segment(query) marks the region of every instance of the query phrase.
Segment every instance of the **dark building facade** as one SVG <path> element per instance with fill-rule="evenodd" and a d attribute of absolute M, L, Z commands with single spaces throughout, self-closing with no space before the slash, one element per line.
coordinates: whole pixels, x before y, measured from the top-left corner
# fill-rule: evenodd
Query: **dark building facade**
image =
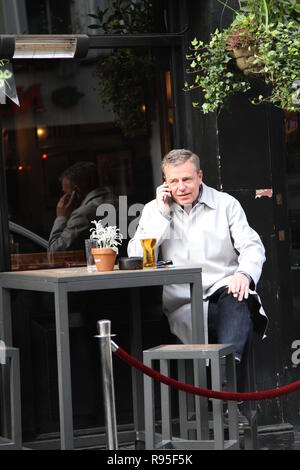
<path fill-rule="evenodd" d="M 300 338 L 299 274 L 300 270 L 300 176 L 299 113 L 287 113 L 270 105 L 252 106 L 247 95 L 236 95 L 220 114 L 204 115 L 192 107 L 192 95 L 183 91 L 187 63 L 185 56 L 192 38 L 207 40 L 216 27 L 225 26 L 230 17 L 215 0 L 201 2 L 194 0 L 153 1 L 153 30 L 146 39 L 143 35 L 129 36 L 128 48 L 133 54 L 142 47 L 149 46 L 155 59 L 152 87 L 139 85 L 142 97 L 141 104 L 146 111 L 146 124 L 136 128 L 131 135 L 124 135 L 111 109 L 106 109 L 98 95 L 99 61 L 107 56 L 107 48 L 114 52 L 124 50 L 122 37 L 111 38 L 111 42 L 103 42 L 90 31 L 95 47 L 84 60 L 13 60 L 14 73 L 21 104 L 19 109 L 9 102 L 1 106 L 0 217 L 0 270 L 20 269 L 23 255 L 43 251 L 32 246 L 10 230 L 8 221 L 20 224 L 47 240 L 54 219 L 56 206 L 60 193 L 58 177 L 65 168 L 80 160 L 93 161 L 97 166 L 100 186 L 109 186 L 117 198 L 126 195 L 130 204 L 137 202 L 143 204 L 154 197 L 156 186 L 161 182 L 160 159 L 171 148 L 187 147 L 199 154 L 206 184 L 233 195 L 241 202 L 250 224 L 259 234 L 265 246 L 267 258 L 258 290 L 270 321 L 266 339 L 255 338 L 256 390 L 274 388 L 297 379 L 299 368 L 292 360 L 293 342 Z M 35 440 L 58 431 L 58 418 L 53 300 L 45 294 L 28 295 L 18 291 L 13 297 L 13 324 L 14 344 L 21 349 L 22 413 L 24 440 Z M 70 330 L 74 412 L 74 424 L 78 430 L 103 425 L 103 413 L 99 404 L 101 393 L 97 346 L 91 343 L 97 319 L 97 305 L 101 305 L 110 315 L 120 343 L 126 347 L 128 340 L 128 297 L 121 290 L 112 302 L 108 295 L 73 296 L 70 300 Z M 142 291 L 144 334 L 144 346 L 154 345 L 171 339 L 161 311 L 160 292 L 154 288 L 150 303 Z M 299 418 L 299 394 L 295 394 L 259 404 L 259 424 L 297 423 Z M 121 383 L 116 395 L 119 402 L 118 419 L 120 424 L 131 422 L 130 397 L 127 368 L 117 364 L 116 372 Z M 27 33 L 37 33 L 39 10 L 33 10 Z M 24 269 L 37 268 L 46 255 L 44 249 L 44 257 L 33 257 Z M 45 2 L 48 6 L 49 19 L 57 17 L 56 2 Z M 61 25 L 68 24 L 69 13 L 64 7 Z M 73 25 L 73 33 L 90 33 Z M 255 88 L 263 87 L 261 83 L 253 82 Z M 13 34 L 19 33 L 12 29 L 3 32 Z M 110 2 L 97 2 L 101 8 Z M 120 319 L 120 305 L 125 306 Z M 70 33 L 67 29 L 58 32 Z"/>

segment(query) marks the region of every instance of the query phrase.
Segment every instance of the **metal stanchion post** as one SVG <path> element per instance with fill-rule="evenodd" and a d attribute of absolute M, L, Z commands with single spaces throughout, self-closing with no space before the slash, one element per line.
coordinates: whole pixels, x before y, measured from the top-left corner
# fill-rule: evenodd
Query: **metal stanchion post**
<path fill-rule="evenodd" d="M 117 430 L 116 417 L 115 402 L 114 385 L 112 361 L 111 338 L 111 322 L 108 320 L 102 320 L 97 322 L 98 335 L 95 337 L 99 338 L 100 349 L 102 368 L 102 376 L 103 386 L 104 404 L 106 428 L 108 450 L 118 450 Z"/>

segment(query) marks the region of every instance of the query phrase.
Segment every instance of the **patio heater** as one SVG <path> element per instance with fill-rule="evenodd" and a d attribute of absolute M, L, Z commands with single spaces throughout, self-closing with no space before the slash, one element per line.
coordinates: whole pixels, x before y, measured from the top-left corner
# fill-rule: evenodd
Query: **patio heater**
<path fill-rule="evenodd" d="M 0 59 L 55 59 L 64 58 L 68 59 L 79 58 L 84 58 L 87 54 L 89 47 L 89 37 L 86 35 L 0 35 Z"/>

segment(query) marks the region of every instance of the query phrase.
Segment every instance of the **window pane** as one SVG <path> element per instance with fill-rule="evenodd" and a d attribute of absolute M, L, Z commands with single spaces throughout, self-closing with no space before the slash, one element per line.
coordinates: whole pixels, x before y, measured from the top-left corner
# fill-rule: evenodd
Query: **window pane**
<path fill-rule="evenodd" d="M 121 228 L 125 238 L 120 254 L 126 254 L 128 223 L 139 215 L 139 211 L 128 213 L 130 206 L 136 203 L 144 204 L 154 197 L 156 187 L 161 181 L 160 163 L 162 155 L 172 146 L 172 109 L 168 63 L 164 57 L 159 66 L 154 61 L 151 82 L 146 83 L 133 77 L 141 75 L 144 51 L 128 50 L 113 50 L 111 55 L 84 61 L 14 61 L 13 67 L 20 104 L 19 108 L 9 101 L 2 108 L 10 222 L 33 232 L 30 236 L 23 230 L 11 225 L 11 248 L 14 269 L 30 269 L 38 267 L 70 266 L 84 263 L 84 239 L 88 237 L 91 226 L 87 226 L 70 242 L 53 246 L 51 257 L 41 241 L 35 235 L 48 241 L 54 223 L 59 224 L 56 218 L 58 202 L 64 193 L 60 176 L 66 169 L 78 162 L 91 162 L 95 165 L 96 185 L 105 195 L 105 202 L 112 202 L 116 212 L 115 224 Z M 83 196 L 74 201 L 74 210 L 89 192 L 88 190 Z M 62 230 L 66 226 L 59 213 Z M 95 213 L 89 220 L 97 218 Z M 73 230 L 80 231 L 76 225 Z"/>
<path fill-rule="evenodd" d="M 115 200 L 116 222 L 125 238 L 119 255 L 126 255 L 129 225 L 136 220 L 143 205 L 154 197 L 157 185 L 161 183 L 160 159 L 173 145 L 173 112 L 170 79 L 169 50 L 147 51 L 135 48 L 130 50 L 90 51 L 86 59 L 81 61 L 63 60 L 14 60 L 13 66 L 20 103 L 20 109 L 9 101 L 1 107 L 2 117 L 9 210 L 12 269 L 16 270 L 74 266 L 85 262 L 84 240 L 89 234 L 90 225 L 72 241 L 66 250 L 47 251 L 48 240 L 57 216 L 57 204 L 66 188 L 59 179 L 63 171 L 79 162 L 94 164 L 97 187 Z M 59 416 L 53 295 L 48 294 L 17 291 L 13 297 L 12 319 L 14 343 L 21 351 L 22 410 L 23 440 L 31 441 L 41 435 L 59 432 Z M 130 335 L 128 321 L 130 308 L 127 289 L 119 289 L 111 296 L 111 291 L 105 292 L 72 293 L 68 295 L 74 428 L 78 430 L 94 426 L 104 426 L 104 417 L 100 405 L 101 401 L 98 348 L 93 338 L 101 304 L 101 312 L 109 315 L 120 342 L 127 349 Z M 83 1 L 26 1 L 30 34 L 54 33 L 100 33 L 86 28 L 94 21 L 88 16 L 91 5 L 109 6 L 111 2 L 107 0 Z M 161 317 L 160 292 L 152 289 L 150 296 L 147 288 L 146 296 L 142 291 L 143 321 L 147 322 L 143 334 L 146 344 L 152 344 L 154 332 L 160 337 L 153 342 L 159 345 L 162 328 L 155 325 Z M 127 367 L 119 363 L 115 370 L 118 381 L 116 400 L 118 404 L 118 424 L 132 422 L 132 399 Z M 101 216 L 93 215 L 92 220 Z M 63 19 L 56 22 L 55 17 Z M 79 232 L 76 223 L 74 229 Z"/>
<path fill-rule="evenodd" d="M 26 0 L 26 8 L 28 24 L 28 34 L 66 34 L 71 33 L 70 0 L 35 0 L 34 2 L 31 0 Z"/>

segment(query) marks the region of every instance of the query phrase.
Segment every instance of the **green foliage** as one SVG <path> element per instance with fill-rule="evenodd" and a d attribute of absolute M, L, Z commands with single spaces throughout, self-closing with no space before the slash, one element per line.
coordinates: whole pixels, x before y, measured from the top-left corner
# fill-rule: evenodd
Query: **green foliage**
<path fill-rule="evenodd" d="M 151 31 L 152 27 L 152 2 L 148 0 L 138 0 L 134 1 L 130 0 L 112 0 L 112 10 L 107 9 L 101 10 L 98 6 L 96 15 L 90 14 L 90 17 L 97 20 L 100 24 L 93 24 L 88 27 L 94 29 L 102 28 L 105 33 L 110 34 L 122 34 L 131 33 L 131 34 Z"/>
<path fill-rule="evenodd" d="M 117 124 L 120 128 L 124 136 L 133 136 L 137 133 L 146 131 L 147 125 L 147 118 L 145 104 L 146 90 L 154 73 L 154 60 L 150 49 L 143 48 L 125 49 L 113 49 L 109 55 L 102 57 L 99 61 L 96 73 L 99 78 L 99 89 L 102 102 L 106 108 L 114 112 Z M 150 32 L 152 28 L 152 1 L 148 0 L 112 0 L 112 10 L 98 8 L 97 15 L 88 15 L 99 23 L 88 26 L 93 29 L 102 29 L 105 34 L 129 34 Z"/>
<path fill-rule="evenodd" d="M 264 64 L 265 82 L 272 85 L 272 92 L 270 96 L 266 97 L 261 97 L 255 102 L 269 101 L 278 106 L 284 109 L 295 111 L 297 107 L 293 104 L 293 100 L 295 93 L 295 80 L 300 79 L 300 44 L 299 25 L 292 21 L 285 24 L 281 23 L 274 24 L 270 24 L 270 29 L 262 32 L 256 56 Z"/>
<path fill-rule="evenodd" d="M 233 94 L 237 92 L 245 92 L 250 88 L 249 84 L 245 79 L 242 73 L 236 73 L 233 64 L 233 60 L 228 51 L 222 33 L 217 30 L 212 36 L 210 42 L 206 45 L 196 39 L 192 40 L 192 53 L 186 57 L 191 60 L 189 72 L 195 74 L 196 76 L 192 84 L 185 83 L 185 90 L 193 90 L 196 88 L 202 88 L 204 95 L 204 102 L 202 106 L 203 113 L 212 112 L 223 106 L 225 101 Z M 199 102 L 193 102 L 193 107 L 200 107 Z"/>
<path fill-rule="evenodd" d="M 253 105 L 263 102 L 270 102 L 281 108 L 294 111 L 300 107 L 296 103 L 295 96 L 299 96 L 300 90 L 300 52 L 299 15 L 300 3 L 295 0 L 239 0 L 240 10 L 236 12 L 230 27 L 221 31 L 217 30 L 211 35 L 209 43 L 205 44 L 195 38 L 191 43 L 190 50 L 186 57 L 190 63 L 186 73 L 192 74 L 193 80 L 185 83 L 185 91 L 192 91 L 197 89 L 202 91 L 198 100 L 193 102 L 193 106 L 201 108 L 203 113 L 212 112 L 224 107 L 229 97 L 238 92 L 245 92 L 251 88 L 249 77 L 259 77 L 264 79 L 265 83 L 270 84 L 272 89 L 270 96 L 264 96 L 260 95 L 252 100 Z M 226 6 L 228 2 L 218 1 Z"/>

